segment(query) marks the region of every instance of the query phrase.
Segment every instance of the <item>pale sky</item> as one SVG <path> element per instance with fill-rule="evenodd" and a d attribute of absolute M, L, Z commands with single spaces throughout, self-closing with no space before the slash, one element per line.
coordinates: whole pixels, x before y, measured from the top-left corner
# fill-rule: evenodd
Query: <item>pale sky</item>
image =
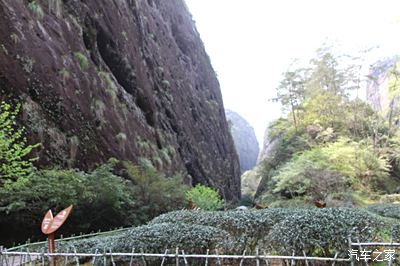
<path fill-rule="evenodd" d="M 221 87 L 225 108 L 235 111 L 245 118 L 254 128 L 261 147 L 264 132 L 268 122 L 280 116 L 280 106 L 267 101 L 275 96 L 275 89 L 281 79 L 281 74 L 286 71 L 293 58 L 299 58 L 307 61 L 314 56 L 315 51 L 325 42 L 340 44 L 340 50 L 348 53 L 379 45 L 371 54 L 371 58 L 379 58 L 399 54 L 400 44 L 400 0 L 185 0 L 191 12 L 218 77 Z"/>

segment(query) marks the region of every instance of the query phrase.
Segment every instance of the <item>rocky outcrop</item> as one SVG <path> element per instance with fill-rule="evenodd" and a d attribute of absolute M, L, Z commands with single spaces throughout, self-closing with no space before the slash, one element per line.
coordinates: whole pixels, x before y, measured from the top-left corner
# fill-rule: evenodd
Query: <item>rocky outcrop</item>
<path fill-rule="evenodd" d="M 275 137 L 271 138 L 269 135 L 270 125 L 268 125 L 264 133 L 264 138 L 263 145 L 259 154 L 257 161 L 257 166 L 255 169 L 256 173 L 262 177 L 258 181 L 258 187 L 255 194 L 256 198 L 260 196 L 266 190 L 267 184 L 271 178 L 270 171 L 276 167 L 280 162 L 275 159 L 275 158 L 279 152 L 281 138 L 279 135 Z"/>
<path fill-rule="evenodd" d="M 399 57 L 394 57 L 388 59 L 382 60 L 375 63 L 371 68 L 368 77 L 369 78 L 366 89 L 367 101 L 371 104 L 374 109 L 384 115 L 388 122 L 389 128 L 400 127 L 400 84 L 399 80 L 400 72 L 400 61 Z"/>
<path fill-rule="evenodd" d="M 269 139 L 268 132 L 269 129 L 268 126 L 264 133 L 263 144 L 257 160 L 257 164 L 261 163 L 263 161 L 271 159 L 275 154 L 276 152 L 277 144 L 279 141 L 279 137 L 274 138 L 271 140 Z"/>
<path fill-rule="evenodd" d="M 240 167 L 242 173 L 253 168 L 256 164 L 259 151 L 259 145 L 253 128 L 245 119 L 235 112 L 229 110 L 225 110 L 226 114 L 230 128 L 231 133 L 235 144 L 236 149 L 239 155 Z"/>
<path fill-rule="evenodd" d="M 388 58 L 377 62 L 372 66 L 368 75 L 368 80 L 366 88 L 366 96 L 367 100 L 377 112 L 384 112 L 388 108 L 390 104 L 389 89 L 389 79 L 390 71 L 393 70 L 399 58 L 393 57 L 395 58 Z"/>
<path fill-rule="evenodd" d="M 151 163 L 159 170 L 168 174 L 180 173 L 187 178 L 187 182 L 207 184 L 219 189 L 226 199 L 235 200 L 240 197 L 240 173 L 238 160 L 225 117 L 219 85 L 198 33 L 183 0 L 88 0 L 84 1 L 72 0 L 0 0 L 0 87 L 2 99 L 13 99 L 22 103 L 23 114 L 21 120 L 28 130 L 30 143 L 42 143 L 43 148 L 37 151 L 40 166 L 55 165 L 73 168 L 90 169 L 111 157 L 138 162 Z"/>

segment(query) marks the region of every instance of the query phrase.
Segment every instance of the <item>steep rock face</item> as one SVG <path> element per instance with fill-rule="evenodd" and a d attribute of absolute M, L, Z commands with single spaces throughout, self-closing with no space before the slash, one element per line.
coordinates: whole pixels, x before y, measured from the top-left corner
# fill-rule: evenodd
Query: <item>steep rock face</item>
<path fill-rule="evenodd" d="M 275 166 L 276 162 L 275 157 L 279 151 L 279 143 L 282 139 L 278 136 L 271 139 L 269 135 L 269 125 L 264 133 L 264 138 L 263 145 L 259 154 L 257 161 L 257 168 L 255 169 L 261 177 L 258 183 L 258 187 L 255 194 L 255 197 L 259 197 L 265 191 L 267 184 L 271 177 L 272 176 L 265 175 L 265 171 L 269 168 Z"/>
<path fill-rule="evenodd" d="M 268 134 L 268 126 L 264 133 L 263 144 L 261 150 L 257 159 L 257 164 L 261 163 L 263 161 L 271 159 L 274 156 L 277 144 L 278 140 L 279 142 L 279 137 L 274 139 L 270 140 Z"/>
<path fill-rule="evenodd" d="M 397 58 L 387 58 L 389 59 L 382 60 L 375 63 L 372 67 L 368 76 L 369 78 L 366 88 L 366 96 L 367 100 L 372 106 L 376 111 L 383 112 L 389 107 L 390 103 L 389 90 L 389 86 L 388 81 L 389 83 L 388 75 L 391 69 L 393 69 L 395 65 L 398 60 Z"/>
<path fill-rule="evenodd" d="M 16 99 L 22 103 L 22 122 L 28 130 L 30 143 L 42 142 L 43 148 L 37 151 L 42 166 L 51 165 L 74 168 L 89 169 L 111 157 L 153 164 L 157 168 L 167 174 L 180 173 L 187 177 L 187 182 L 208 184 L 219 189 L 226 199 L 234 200 L 240 197 L 240 173 L 238 160 L 225 117 L 219 85 L 191 16 L 183 0 L 88 0 L 84 1 L 72 0 L 0 0 L 0 87 L 2 99 Z"/>
<path fill-rule="evenodd" d="M 259 151 L 259 146 L 254 130 L 250 124 L 242 117 L 237 113 L 230 110 L 226 110 L 226 116 L 230 125 L 230 129 L 235 145 L 237 151 L 239 156 L 240 168 L 242 173 L 253 168 L 256 164 Z"/>

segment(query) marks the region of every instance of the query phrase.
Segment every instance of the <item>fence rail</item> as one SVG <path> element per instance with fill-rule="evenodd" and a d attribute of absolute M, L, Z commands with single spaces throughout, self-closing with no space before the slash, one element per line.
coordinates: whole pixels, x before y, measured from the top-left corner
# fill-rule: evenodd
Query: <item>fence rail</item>
<path fill-rule="evenodd" d="M 33 263 L 40 265 L 48 265 L 52 258 L 56 258 L 63 261 L 62 265 L 66 265 L 71 262 L 76 265 L 80 265 L 80 260 L 85 259 L 91 261 L 91 265 L 95 265 L 95 262 L 103 261 L 104 264 L 115 265 L 117 260 L 124 259 L 125 262 L 130 261 L 129 265 L 138 265 L 132 264 L 135 259 L 144 262 L 140 265 L 147 265 L 146 260 L 151 259 L 158 259 L 162 261 L 158 265 L 164 266 L 168 259 L 173 260 L 175 265 L 189 265 L 189 261 L 194 259 L 201 260 L 202 265 L 224 265 L 224 261 L 235 261 L 235 265 L 243 265 L 244 262 L 252 261 L 257 265 L 276 265 L 276 261 L 288 261 L 290 265 L 296 265 L 296 262 L 302 261 L 307 265 L 313 262 L 320 262 L 333 263 L 334 266 L 336 262 L 349 262 L 350 258 L 344 258 L 332 257 L 293 256 L 269 255 L 265 253 L 259 254 L 258 249 L 255 255 L 246 255 L 245 252 L 241 255 L 234 255 L 214 254 L 210 254 L 208 249 L 207 254 L 185 254 L 184 250 L 176 249 L 174 253 L 167 250 L 163 253 L 152 253 L 136 252 L 133 249 L 131 253 L 109 252 L 81 253 L 74 252 L 72 253 L 61 253 L 27 252 L 0 250 L 0 265 L 5 266 L 30 265 Z"/>
<path fill-rule="evenodd" d="M 349 249 L 349 254 L 345 254 L 337 252 L 334 257 L 321 257 L 307 256 L 304 251 L 302 257 L 294 254 L 292 256 L 282 255 L 270 255 L 263 251 L 256 249 L 254 254 L 246 254 L 246 250 L 241 254 L 219 254 L 216 249 L 212 255 L 208 249 L 206 254 L 186 254 L 184 250 L 179 249 L 171 250 L 166 249 L 164 253 L 145 253 L 141 249 L 139 253 L 132 248 L 132 252 L 114 252 L 105 250 L 101 251 L 97 250 L 93 253 L 78 253 L 74 247 L 72 252 L 61 252 L 57 253 L 21 251 L 11 251 L 0 247 L 0 266 L 38 265 L 47 266 L 55 258 L 61 263 L 56 265 L 74 265 L 78 266 L 83 262 L 90 265 L 95 265 L 95 262 L 105 265 L 119 265 L 123 261 L 125 265 L 154 265 L 155 261 L 162 266 L 167 262 L 177 265 L 188 265 L 196 259 L 196 265 L 200 263 L 203 265 L 224 265 L 228 261 L 228 265 L 242 265 L 250 262 L 254 265 L 298 265 L 298 263 L 308 266 L 313 265 L 359 265 L 360 263 L 364 265 L 373 264 L 372 256 L 369 260 L 357 260 L 352 256 Z M 398 249 L 400 248 L 400 243 L 379 243 L 375 242 L 363 243 L 351 243 L 351 251 L 361 251 L 373 247 L 380 247 Z M 395 259 L 393 256 L 390 260 L 383 262 L 387 265 L 392 265 Z"/>
<path fill-rule="evenodd" d="M 55 242 L 62 242 L 66 241 L 82 239 L 96 236 L 100 236 L 114 234 L 119 232 L 131 230 L 132 228 L 128 227 L 130 228 L 121 228 L 109 231 L 100 232 L 95 232 L 87 234 L 74 235 L 69 237 L 61 237 L 60 239 L 56 239 Z M 21 250 L 28 248 L 31 248 L 35 246 L 47 245 L 47 240 L 44 240 L 46 241 L 42 241 L 33 243 L 27 243 L 9 248 L 6 250 L 10 251 L 14 251 Z"/>

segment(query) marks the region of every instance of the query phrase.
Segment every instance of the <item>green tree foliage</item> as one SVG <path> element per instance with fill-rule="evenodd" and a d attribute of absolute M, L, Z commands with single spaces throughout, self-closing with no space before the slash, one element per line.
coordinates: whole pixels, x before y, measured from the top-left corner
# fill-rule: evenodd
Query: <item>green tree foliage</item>
<path fill-rule="evenodd" d="M 0 106 L 0 187 L 4 187 L 11 189 L 15 186 L 21 186 L 28 181 L 28 180 L 32 175 L 34 168 L 32 162 L 37 158 L 28 158 L 28 156 L 34 148 L 39 145 L 28 145 L 25 136 L 24 128 L 17 125 L 16 119 L 20 108 L 19 104 L 15 109 L 9 103 L 2 102 Z"/>
<path fill-rule="evenodd" d="M 325 146 L 320 146 L 304 152 L 295 157 L 281 168 L 278 173 L 274 178 L 275 183 L 276 181 L 274 192 L 279 192 L 287 194 L 291 196 L 296 195 L 311 194 L 317 197 L 325 198 L 328 193 L 344 191 L 352 186 L 364 184 L 371 185 L 372 181 L 387 178 L 390 166 L 386 160 L 375 155 L 371 146 L 365 145 L 346 139 L 339 139 L 338 141 Z"/>
<path fill-rule="evenodd" d="M 222 208 L 224 204 L 224 202 L 221 197 L 216 190 L 213 189 L 209 187 L 199 184 L 198 184 L 190 190 L 186 192 L 186 199 L 188 200 L 192 200 L 193 204 L 197 207 L 203 210 L 218 210 Z"/>
<path fill-rule="evenodd" d="M 285 110 L 289 111 L 291 117 L 292 117 L 294 125 L 297 129 L 298 120 L 297 113 L 301 105 L 301 103 L 304 99 L 305 93 L 304 83 L 305 84 L 302 73 L 302 69 L 294 71 L 288 71 L 283 74 L 284 77 L 277 89 L 277 97 L 272 100 L 275 101 L 279 101 L 282 105 Z"/>
<path fill-rule="evenodd" d="M 270 144 L 269 156 L 263 163 L 262 180 L 256 196 L 260 196 L 263 191 L 265 198 L 276 193 L 286 198 L 291 198 L 304 195 L 311 199 L 324 198 L 333 193 L 361 189 L 385 192 L 393 191 L 393 186 L 398 183 L 393 177 L 399 177 L 399 134 L 397 108 L 400 97 L 396 98 L 398 89 L 397 74 L 396 70 L 391 72 L 389 83 L 392 104 L 388 111 L 388 119 L 375 111 L 366 103 L 357 98 L 352 100 L 349 96 L 352 90 L 359 87 L 360 79 L 356 62 L 344 62 L 344 58 L 350 58 L 336 56 L 331 50 L 324 48 L 317 51 L 317 57 L 311 60 L 308 70 L 301 68 L 284 73 L 281 84 L 277 89 L 277 100 L 289 111 L 285 116 L 272 123 L 269 127 L 268 135 Z"/>
<path fill-rule="evenodd" d="M 127 211 L 134 208 L 134 197 L 128 186 L 126 181 L 112 173 L 112 164 L 106 164 L 89 173 L 72 170 L 48 170 L 36 171 L 23 186 L 12 190 L 0 189 L 0 241 L 6 243 L 11 239 L 16 240 L 20 239 L 35 238 L 41 236 L 39 231 L 41 220 L 48 209 L 52 209 L 54 214 L 72 203 L 74 208 L 70 218 L 60 233 L 69 234 L 101 229 L 103 230 L 125 225 L 130 225 L 136 222 L 134 213 Z"/>
<path fill-rule="evenodd" d="M 317 57 L 311 60 L 311 67 L 308 79 L 307 87 L 309 95 L 316 95 L 322 91 L 329 91 L 336 95 L 342 94 L 343 90 L 343 86 L 345 82 L 345 74 L 343 70 L 339 68 L 339 63 L 336 57 L 330 49 L 326 47 L 324 47 L 317 50 Z"/>
<path fill-rule="evenodd" d="M 188 187 L 182 184 L 182 179 L 179 175 L 167 178 L 164 176 L 157 173 L 154 167 L 144 166 L 140 167 L 132 165 L 130 162 L 124 162 L 123 164 L 129 180 L 133 181 L 132 191 L 135 201 L 135 208 L 137 212 L 139 221 L 145 222 L 153 218 L 162 213 L 178 209 L 183 208 L 185 204 L 185 193 L 188 189 Z"/>
<path fill-rule="evenodd" d="M 116 227 L 138 225 L 146 222 L 158 215 L 165 212 L 181 208 L 184 203 L 186 187 L 182 185 L 179 177 L 167 178 L 152 170 L 136 167 L 129 163 L 124 163 L 126 167 L 124 176 L 129 178 L 124 178 L 115 174 L 116 160 L 110 160 L 107 164 L 101 165 L 90 173 L 74 170 L 62 170 L 58 169 L 35 171 L 23 186 L 10 189 L 0 188 L 0 242 L 7 245 L 12 240 L 25 240 L 30 237 L 36 239 L 41 236 L 40 229 L 41 220 L 48 209 L 52 209 L 54 213 L 72 204 L 74 208 L 68 221 L 59 232 L 65 235 L 101 230 L 108 230 Z"/>

